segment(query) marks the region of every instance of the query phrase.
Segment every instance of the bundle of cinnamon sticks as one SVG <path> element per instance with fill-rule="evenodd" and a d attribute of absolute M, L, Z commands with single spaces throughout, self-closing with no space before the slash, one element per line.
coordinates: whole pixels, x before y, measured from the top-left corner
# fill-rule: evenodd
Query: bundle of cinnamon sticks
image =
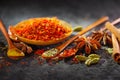
<path fill-rule="evenodd" d="M 111 36 L 112 34 L 112 38 L 113 52 L 112 57 L 119 65 L 120 63 L 120 30 L 115 26 L 111 23 L 110 22 L 106 22 L 105 27 L 107 29 L 112 33 Z M 119 20 L 120 20 L 120 19 L 119 18 Z"/>

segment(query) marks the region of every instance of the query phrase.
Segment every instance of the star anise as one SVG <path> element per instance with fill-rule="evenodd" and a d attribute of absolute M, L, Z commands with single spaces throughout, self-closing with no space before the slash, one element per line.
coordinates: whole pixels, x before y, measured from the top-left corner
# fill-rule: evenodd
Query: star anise
<path fill-rule="evenodd" d="M 92 36 L 91 34 L 92 39 L 96 40 L 102 44 L 105 45 L 111 45 L 112 43 L 112 41 L 111 36 L 108 31 L 104 30 L 101 30 L 97 31 L 93 31 Z"/>
<path fill-rule="evenodd" d="M 100 49 L 101 45 L 96 39 L 92 39 L 91 37 L 83 37 L 81 36 L 74 41 L 76 43 L 76 47 L 79 49 L 84 49 L 86 54 L 90 54 L 91 52 L 96 50 L 99 49 Z"/>

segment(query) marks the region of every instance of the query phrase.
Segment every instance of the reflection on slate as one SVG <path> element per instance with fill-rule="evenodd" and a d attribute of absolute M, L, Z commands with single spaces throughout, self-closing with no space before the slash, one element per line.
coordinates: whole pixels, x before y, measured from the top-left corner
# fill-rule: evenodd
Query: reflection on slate
<path fill-rule="evenodd" d="M 65 20 L 74 26 L 79 25 L 86 26 L 102 16 L 106 16 L 106 15 L 110 17 L 110 21 L 114 20 L 119 17 L 120 17 L 120 1 L 118 0 L 71 0 L 18 0 L 1 0 L 0 3 L 0 18 L 3 20 L 6 27 L 7 29 L 9 25 L 14 25 L 20 21 L 26 19 L 34 17 L 56 16 L 61 19 Z M 13 61 L 13 65 L 8 67 L 3 67 L 5 68 L 0 69 L 0 80 L 119 80 L 120 76 L 119 74 L 120 72 L 120 65 L 116 64 L 112 59 L 110 55 L 106 53 L 107 52 L 103 50 L 102 52 L 101 50 L 97 52 L 102 56 L 101 62 L 97 64 L 89 67 L 88 67 L 84 64 L 68 64 L 67 62 L 61 61 L 58 63 L 54 65 L 49 65 L 48 63 L 38 64 L 36 60 L 31 56 L 27 57 L 21 60 L 24 61 L 28 62 L 27 63 L 26 65 L 21 65 L 20 63 L 21 61 Z M 1 40 L 4 41 L 6 43 L 3 36 L 0 31 L 0 42 Z"/>

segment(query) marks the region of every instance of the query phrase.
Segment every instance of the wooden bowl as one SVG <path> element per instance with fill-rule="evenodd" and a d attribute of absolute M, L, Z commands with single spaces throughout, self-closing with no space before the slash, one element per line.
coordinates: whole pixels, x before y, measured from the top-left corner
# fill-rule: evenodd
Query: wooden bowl
<path fill-rule="evenodd" d="M 21 25 L 23 29 L 24 27 L 24 25 L 28 24 L 32 24 L 34 22 L 36 21 L 34 20 L 38 21 L 42 19 L 40 18 L 30 18 L 32 19 L 25 20 L 20 22 L 14 26 L 10 26 L 8 30 L 8 33 L 11 39 L 15 41 L 21 41 L 29 44 L 36 45 L 49 45 L 58 43 L 64 40 L 72 34 L 72 29 L 71 25 L 64 21 L 63 20 L 59 20 L 61 25 L 63 25 L 63 28 L 68 31 L 65 33 L 64 32 L 64 36 L 59 38 L 55 40 L 46 40 L 48 41 L 40 40 L 35 40 L 26 38 L 18 35 L 14 29 L 14 28 L 19 29 L 17 28 L 21 28 Z M 50 18 L 46 17 L 46 19 L 49 18 L 47 19 L 52 19 Z"/>

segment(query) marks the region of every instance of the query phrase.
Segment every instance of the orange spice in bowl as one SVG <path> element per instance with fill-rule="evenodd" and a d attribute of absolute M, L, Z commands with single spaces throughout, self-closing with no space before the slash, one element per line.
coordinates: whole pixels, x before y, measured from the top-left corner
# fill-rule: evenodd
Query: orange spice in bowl
<path fill-rule="evenodd" d="M 52 18 L 46 17 L 42 18 L 33 18 L 26 20 L 23 21 L 12 27 L 9 27 L 9 31 L 11 34 L 10 33 L 10 38 L 15 40 L 15 38 L 16 38 L 21 41 L 31 44 L 38 45 L 48 45 L 57 43 L 65 39 L 69 36 L 70 36 L 72 32 L 72 28 L 71 25 L 64 21 L 60 20 L 59 19 L 55 17 Z"/>

